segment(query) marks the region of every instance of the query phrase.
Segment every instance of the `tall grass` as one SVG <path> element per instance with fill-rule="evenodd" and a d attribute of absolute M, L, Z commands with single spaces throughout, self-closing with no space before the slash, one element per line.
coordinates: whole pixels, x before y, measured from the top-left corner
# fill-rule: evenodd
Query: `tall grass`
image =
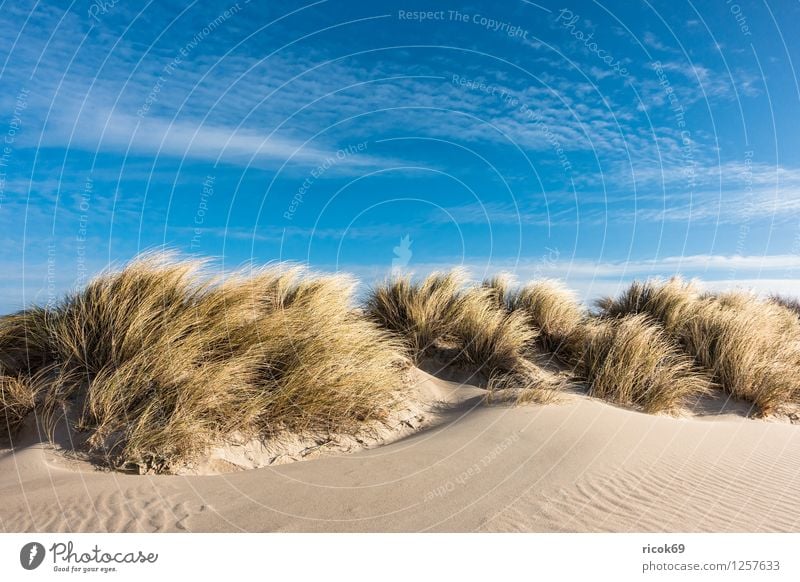
<path fill-rule="evenodd" d="M 576 300 L 572 292 L 564 287 L 560 282 L 552 280 L 545 280 L 525 285 L 515 292 L 507 294 L 509 310 L 523 313 L 529 322 L 538 332 L 538 340 L 544 350 L 558 355 L 562 360 L 574 363 L 579 357 L 585 335 L 586 312 Z"/>
<path fill-rule="evenodd" d="M 482 288 L 486 290 L 493 302 L 498 306 L 504 309 L 510 310 L 510 304 L 514 294 L 513 281 L 511 275 L 505 273 L 501 273 L 484 279 L 481 285 Z"/>
<path fill-rule="evenodd" d="M 660 326 L 656 325 L 647 316 L 639 314 L 595 323 L 587 334 L 578 369 L 579 373 L 588 384 L 590 395 L 624 405 L 636 407 L 648 413 L 674 412 L 686 403 L 689 398 L 698 396 L 709 389 L 709 381 L 694 369 L 692 359 L 679 352 Z"/>
<path fill-rule="evenodd" d="M 434 273 L 420 282 L 412 282 L 410 276 L 396 277 L 379 284 L 370 291 L 365 307 L 366 314 L 384 328 L 389 330 L 401 337 L 415 361 L 419 361 L 435 351 L 438 343 L 452 338 L 465 304 L 462 294 L 466 279 L 465 272 L 458 270 L 453 270 L 447 273 Z"/>
<path fill-rule="evenodd" d="M 465 292 L 461 299 L 461 310 L 453 326 L 453 337 L 460 352 L 459 358 L 468 364 L 478 369 L 482 369 L 490 377 L 519 370 L 527 349 L 537 337 L 536 331 L 527 324 L 524 316 L 519 313 L 510 313 L 497 304 L 496 298 L 490 289 L 475 287 Z"/>
<path fill-rule="evenodd" d="M 485 377 L 490 394 L 514 393 L 522 400 L 538 398 L 561 381 L 538 364 L 541 353 L 554 354 L 588 384 L 592 395 L 649 412 L 674 411 L 691 397 L 707 390 L 711 380 L 733 395 L 753 402 L 764 415 L 778 411 L 788 402 L 800 402 L 800 320 L 783 304 L 742 293 L 704 294 L 683 280 L 637 282 L 618 297 L 600 301 L 600 317 L 591 316 L 560 283 L 541 280 L 515 289 L 506 275 L 469 286 L 462 270 L 434 274 L 419 282 L 398 276 L 372 288 L 361 310 L 353 304 L 353 281 L 345 276 L 316 276 L 296 267 L 278 266 L 239 272 L 226 277 L 209 276 L 204 262 L 177 260 L 169 255 L 144 255 L 119 271 L 107 271 L 51 308 L 35 307 L 0 318 L 0 430 L 12 436 L 34 410 L 51 430 L 62 421 L 83 434 L 90 452 L 115 467 L 133 464 L 157 471 L 169 471 L 225 440 L 269 437 L 282 432 L 356 434 L 387 420 L 403 394 L 408 355 L 417 362 L 436 354 Z"/>
<path fill-rule="evenodd" d="M 668 334 L 711 374 L 714 380 L 733 396 L 753 403 L 762 415 L 775 413 L 788 403 L 798 401 L 797 377 L 800 372 L 800 323 L 781 306 L 759 300 L 756 296 L 746 293 L 700 294 L 694 286 L 678 280 L 665 282 L 653 281 L 633 284 L 620 298 L 604 301 L 603 312 L 610 317 L 634 313 L 646 313 L 660 323 Z"/>
<path fill-rule="evenodd" d="M 4 437 L 16 434 L 28 414 L 33 411 L 35 404 L 35 391 L 30 383 L 26 382 L 24 378 L 0 374 L 0 440 L 8 440 Z"/>
<path fill-rule="evenodd" d="M 800 299 L 793 297 L 789 297 L 777 294 L 770 295 L 770 301 L 785 308 L 790 311 L 796 316 L 800 316 Z"/>
<path fill-rule="evenodd" d="M 120 272 L 103 274 L 37 321 L 45 328 L 32 336 L 43 341 L 14 345 L 10 334 L 1 333 L 20 374 L 29 363 L 49 362 L 50 377 L 42 396 L 42 412 L 52 425 L 62 416 L 86 434 L 92 451 L 116 466 L 132 463 L 162 471 L 198 455 L 214 443 L 230 438 L 270 436 L 285 430 L 354 433 L 372 421 L 384 421 L 397 400 L 404 362 L 399 343 L 353 310 L 351 280 L 341 277 L 314 277 L 294 269 L 268 268 L 223 279 L 204 276 L 202 263 L 174 261 L 169 257 L 151 255 L 140 258 Z M 30 314 L 15 315 L 9 325 L 18 327 Z M 34 344 L 41 353 L 31 353 Z"/>
<path fill-rule="evenodd" d="M 52 316 L 47 309 L 40 307 L 33 307 L 25 311 L 0 317 L 0 367 L 11 375 L 26 374 L 31 374 L 47 365 L 51 358 L 48 352 L 50 344 L 49 322 Z"/>
<path fill-rule="evenodd" d="M 440 353 L 455 354 L 448 363 L 462 365 L 485 376 L 489 389 L 537 389 L 551 388 L 550 378 L 528 359 L 529 351 L 538 336 L 537 331 L 529 325 L 525 314 L 509 312 L 505 304 L 505 291 L 500 289 L 507 279 L 496 278 L 493 285 L 467 286 L 464 272 L 454 271 L 446 274 L 435 273 L 420 282 L 413 282 L 405 276 L 386 281 L 372 290 L 366 302 L 366 314 L 380 325 L 403 338 L 415 361 Z M 524 398 L 544 399 L 531 393 Z"/>
<path fill-rule="evenodd" d="M 739 296 L 736 304 L 732 304 L 731 297 L 721 299 L 707 298 L 696 303 L 696 315 L 681 327 L 681 338 L 688 351 L 703 365 L 713 372 L 715 380 L 734 396 L 754 403 L 761 414 L 766 415 L 779 411 L 783 405 L 798 400 L 798 376 L 800 370 L 800 331 L 796 321 L 789 325 L 783 308 L 759 301 L 754 297 Z"/>
<path fill-rule="evenodd" d="M 661 323 L 670 334 L 677 335 L 687 319 L 692 318 L 696 300 L 699 296 L 699 292 L 694 282 L 687 282 L 677 276 L 666 281 L 661 281 L 656 279 L 643 282 L 635 281 L 618 298 L 607 298 L 598 302 L 598 306 L 606 316 L 617 317 L 640 313 L 646 313 Z"/>

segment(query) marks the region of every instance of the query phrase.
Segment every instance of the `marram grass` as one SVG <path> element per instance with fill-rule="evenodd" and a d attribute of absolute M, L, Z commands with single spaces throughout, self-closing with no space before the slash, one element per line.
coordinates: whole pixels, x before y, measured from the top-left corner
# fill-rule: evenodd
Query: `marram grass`
<path fill-rule="evenodd" d="M 621 317 L 638 313 L 647 315 L 660 325 L 668 336 L 701 366 L 719 386 L 735 397 L 752 403 L 758 413 L 765 415 L 777 412 L 788 403 L 797 403 L 800 389 L 800 322 L 793 312 L 774 301 L 764 301 L 749 293 L 700 294 L 693 284 L 674 279 L 664 282 L 656 280 L 634 284 L 618 298 L 603 300 L 600 304 L 602 313 L 609 317 Z"/>
<path fill-rule="evenodd" d="M 623 405 L 635 407 L 649 413 L 678 411 L 691 400 L 709 391 L 710 383 L 706 377 L 695 369 L 692 359 L 677 349 L 660 326 L 651 321 L 646 315 L 637 314 L 595 323 L 586 335 L 585 343 L 578 369 L 581 376 L 588 383 L 590 395 Z"/>
<path fill-rule="evenodd" d="M 38 309 L 0 319 L 0 340 L 4 349 L 3 374 L 4 413 L 10 426 L 30 403 L 15 378 L 28 376 L 36 367 L 48 370 L 49 380 L 37 398 L 44 419 L 51 427 L 63 417 L 86 435 L 89 449 L 114 467 L 134 463 L 162 471 L 204 452 L 209 446 L 234 435 L 249 437 L 269 436 L 285 430 L 354 433 L 367 422 L 384 420 L 397 400 L 405 360 L 399 341 L 359 315 L 351 304 L 352 282 L 343 276 L 313 277 L 296 269 L 266 268 L 218 280 L 203 275 L 203 265 L 150 254 L 137 260 L 119 272 L 106 272 L 43 316 Z"/>
<path fill-rule="evenodd" d="M 710 390 L 722 388 L 735 397 L 751 402 L 760 414 L 774 414 L 800 401 L 800 322 L 788 299 L 762 300 L 746 293 L 704 294 L 682 280 L 635 282 L 620 296 L 599 301 L 600 313 L 589 312 L 559 282 L 544 280 L 516 285 L 503 274 L 474 285 L 461 270 L 433 274 L 419 281 L 397 276 L 372 287 L 361 306 L 353 302 L 354 283 L 349 277 L 315 275 L 297 267 L 279 265 L 217 277 L 208 275 L 204 262 L 180 260 L 169 254 L 144 254 L 119 271 L 107 271 L 51 308 L 34 307 L 0 318 L 0 435 L 12 438 L 33 412 L 51 432 L 65 421 L 92 457 L 116 468 L 133 464 L 156 471 L 169 471 L 229 439 L 266 438 L 288 432 L 303 434 L 355 434 L 388 420 L 408 396 L 407 367 L 434 355 L 484 378 L 488 399 L 545 402 L 567 377 L 586 386 L 590 395 L 647 412 L 676 412 Z M 546 355 L 554 356 L 561 373 L 542 366 Z"/>

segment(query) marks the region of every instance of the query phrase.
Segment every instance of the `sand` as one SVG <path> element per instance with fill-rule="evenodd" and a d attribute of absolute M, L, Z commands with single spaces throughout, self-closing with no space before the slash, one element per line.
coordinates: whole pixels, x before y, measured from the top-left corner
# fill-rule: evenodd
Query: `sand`
<path fill-rule="evenodd" d="M 0 530 L 8 532 L 297 531 L 317 532 L 474 531 L 523 531 L 544 532 L 797 531 L 800 527 L 800 426 L 746 418 L 734 407 L 706 407 L 705 414 L 678 418 L 648 415 L 623 409 L 580 395 L 572 395 L 553 405 L 485 406 L 480 388 L 437 379 L 418 371 L 419 391 L 430 399 L 427 416 L 414 430 L 366 449 L 347 453 L 333 449 L 282 459 L 283 463 L 220 474 L 132 475 L 99 470 L 83 462 L 71 461 L 50 446 L 32 442 L 13 451 L 0 450 Z M 201 472 L 214 473 L 212 463 Z"/>

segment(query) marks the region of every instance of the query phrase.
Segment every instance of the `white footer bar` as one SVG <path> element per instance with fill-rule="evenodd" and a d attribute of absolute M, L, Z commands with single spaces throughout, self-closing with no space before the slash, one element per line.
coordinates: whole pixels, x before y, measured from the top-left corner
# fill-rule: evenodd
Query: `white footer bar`
<path fill-rule="evenodd" d="M 199 576 L 202 581 L 219 577 L 222 582 L 230 582 L 241 576 L 243 580 L 324 580 L 328 582 L 388 581 L 459 580 L 580 580 L 677 580 L 800 580 L 800 534 L 193 534 L 0 534 L 0 580 L 165 580 L 186 580 L 186 576 Z"/>

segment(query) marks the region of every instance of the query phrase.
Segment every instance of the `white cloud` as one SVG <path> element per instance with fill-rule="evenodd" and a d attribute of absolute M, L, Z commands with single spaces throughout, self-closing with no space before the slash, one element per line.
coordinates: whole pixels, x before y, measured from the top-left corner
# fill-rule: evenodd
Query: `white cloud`
<path fill-rule="evenodd" d="M 121 114 L 113 114 L 94 111 L 91 116 L 84 115 L 71 144 L 97 151 L 113 150 L 164 156 L 173 156 L 259 166 L 266 161 L 271 161 L 273 166 L 291 159 L 294 164 L 314 165 L 322 163 L 331 158 L 335 158 L 337 167 L 374 165 L 377 161 L 365 155 L 351 155 L 336 159 L 336 149 L 323 150 L 313 146 L 304 146 L 302 142 L 244 128 L 234 128 L 146 117 L 142 118 Z M 53 135 L 46 135 L 45 145 L 57 145 L 62 139 L 62 135 L 72 128 L 57 127 Z"/>
<path fill-rule="evenodd" d="M 792 273 L 800 271 L 800 255 L 731 256 L 713 255 L 697 255 L 646 260 L 614 261 L 557 258 L 553 260 L 553 252 L 547 252 L 537 259 L 506 260 L 486 262 L 478 261 L 430 263 L 421 264 L 411 261 L 407 269 L 415 276 L 423 276 L 434 271 L 447 270 L 455 266 L 463 266 L 477 280 L 499 272 L 510 273 L 517 282 L 546 278 L 563 280 L 582 300 L 590 301 L 600 296 L 617 294 L 626 288 L 633 279 L 663 278 L 682 276 L 688 279 L 696 278 L 702 287 L 711 290 L 749 289 L 762 294 L 777 293 L 800 296 L 800 279 Z M 384 265 L 342 265 L 338 269 L 354 272 L 365 284 L 388 275 L 389 262 Z"/>
<path fill-rule="evenodd" d="M 656 50 L 663 51 L 667 51 L 671 48 L 667 46 L 660 41 L 656 35 L 649 31 L 646 31 L 642 37 L 642 42 L 647 46 Z"/>

